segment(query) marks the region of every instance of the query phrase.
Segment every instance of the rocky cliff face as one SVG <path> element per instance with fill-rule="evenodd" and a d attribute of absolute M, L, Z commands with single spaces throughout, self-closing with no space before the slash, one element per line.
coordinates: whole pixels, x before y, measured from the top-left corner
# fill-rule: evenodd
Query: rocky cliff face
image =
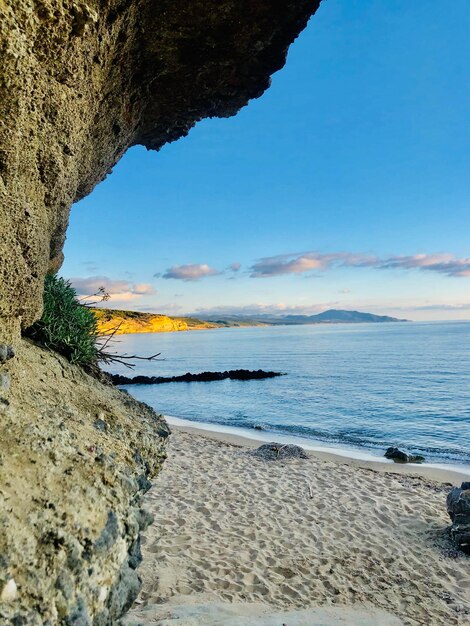
<path fill-rule="evenodd" d="M 171 317 L 159 314 L 100 308 L 94 308 L 94 312 L 97 319 L 97 329 L 99 335 L 168 332 L 213 329 L 219 328 L 253 326 L 264 326 L 268 324 L 254 320 L 242 320 L 232 319 L 212 321 L 203 320 L 192 317 Z"/>
<path fill-rule="evenodd" d="M 140 562 L 140 532 L 151 520 L 141 508 L 141 497 L 158 471 L 165 456 L 164 444 L 169 432 L 166 422 L 147 406 L 111 386 L 104 385 L 69 363 L 64 358 L 40 348 L 27 341 L 18 343 L 16 356 L 3 363 L 2 371 L 8 371 L 12 381 L 8 399 L 0 397 L 0 624 L 22 626 L 115 626 L 123 612 L 130 607 L 141 586 L 136 569 Z"/>
<path fill-rule="evenodd" d="M 112 333 L 119 335 L 123 334 L 146 333 L 171 332 L 217 328 L 217 324 L 189 318 L 173 318 L 165 315 L 134 312 L 130 312 L 108 309 L 93 309 L 97 319 L 97 330 L 100 335 L 108 335 Z"/>
<path fill-rule="evenodd" d="M 97 183 L 103 179 L 129 146 L 140 143 L 153 150 L 182 136 L 202 117 L 232 115 L 252 98 L 259 97 L 269 85 L 270 75 L 284 65 L 287 48 L 319 5 L 320 0 L 109 0 L 6 0 L 0 3 L 0 340 L 17 336 L 20 326 L 28 326 L 40 315 L 43 280 L 47 267 L 60 267 L 70 205 L 89 193 Z"/>

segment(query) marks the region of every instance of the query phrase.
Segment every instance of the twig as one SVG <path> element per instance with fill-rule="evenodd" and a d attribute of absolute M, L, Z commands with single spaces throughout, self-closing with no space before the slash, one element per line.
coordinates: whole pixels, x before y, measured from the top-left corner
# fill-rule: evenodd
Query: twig
<path fill-rule="evenodd" d="M 145 360 L 152 361 L 157 360 L 156 356 L 157 358 L 162 353 L 157 353 L 157 354 L 147 357 L 140 356 L 134 355 L 119 355 L 119 357 L 123 359 L 134 360 L 134 359 L 141 360 Z M 158 359 L 160 361 L 166 360 L 164 359 Z"/>
<path fill-rule="evenodd" d="M 92 294 L 84 296 L 81 298 L 77 298 L 77 301 L 79 302 L 88 301 L 82 306 L 91 307 L 100 302 L 106 301 L 110 299 L 110 294 L 106 290 L 105 286 L 98 287 L 98 291 Z M 89 301 L 89 299 L 94 297 L 99 297 L 99 300 L 92 302 Z"/>
<path fill-rule="evenodd" d="M 166 359 L 156 359 L 161 353 L 156 354 L 148 357 L 144 357 L 135 355 L 123 355 L 108 353 L 100 351 L 99 354 L 99 360 L 100 360 L 107 364 L 114 363 L 119 363 L 130 369 L 134 369 L 135 364 L 125 362 L 128 360 L 142 360 L 153 361 L 157 360 L 162 361 Z"/>
<path fill-rule="evenodd" d="M 111 329 L 111 333 L 109 335 L 103 335 L 103 337 L 108 337 L 106 341 L 105 342 L 100 349 L 103 350 L 113 338 L 114 337 L 121 326 L 123 322 L 122 320 L 114 329 Z"/>
<path fill-rule="evenodd" d="M 135 364 L 126 362 L 128 361 L 143 360 L 152 361 L 156 360 L 160 353 L 147 357 L 106 352 L 106 348 L 111 341 L 115 341 L 116 334 L 122 325 L 124 320 L 109 330 L 107 334 L 96 337 L 97 355 L 98 361 L 102 361 L 106 364 L 117 363 L 121 364 L 130 369 L 134 368 Z M 83 306 L 89 308 L 96 304 L 110 299 L 110 295 L 104 286 L 100 286 L 95 294 L 83 297 L 77 300 Z M 91 297 L 98 297 L 99 301 L 89 302 Z M 100 339 L 104 341 L 101 345 L 97 344 Z"/>

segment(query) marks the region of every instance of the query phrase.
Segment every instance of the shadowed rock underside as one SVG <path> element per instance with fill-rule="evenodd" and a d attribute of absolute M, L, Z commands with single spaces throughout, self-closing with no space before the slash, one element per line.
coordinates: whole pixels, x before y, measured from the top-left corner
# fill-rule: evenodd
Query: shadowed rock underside
<path fill-rule="evenodd" d="M 0 3 L 0 340 L 17 336 L 20 325 L 26 327 L 41 315 L 43 278 L 48 268 L 60 268 L 70 205 L 88 194 L 109 172 L 130 145 L 141 144 L 153 150 L 186 134 L 200 118 L 232 116 L 250 100 L 261 95 L 270 84 L 270 75 L 284 65 L 288 47 L 318 7 L 320 0 L 99 0 L 80 2 L 73 0 L 8 0 Z"/>

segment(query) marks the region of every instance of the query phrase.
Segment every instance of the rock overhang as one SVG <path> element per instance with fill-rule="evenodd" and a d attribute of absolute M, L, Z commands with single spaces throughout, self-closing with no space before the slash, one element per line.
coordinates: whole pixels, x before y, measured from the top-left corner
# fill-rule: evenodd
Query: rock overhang
<path fill-rule="evenodd" d="M 205 117 L 229 117 L 269 87 L 271 75 L 284 65 L 288 48 L 320 5 L 320 0 L 196 0 L 189 3 L 185 0 L 96 0 L 85 3 L 74 0 L 10 0 L 0 6 L 0 227 L 0 339 L 8 340 L 18 334 L 20 326 L 26 327 L 41 315 L 43 278 L 48 269 L 59 269 L 71 205 L 91 192 L 95 185 L 104 179 L 129 146 L 140 144 L 154 150 L 187 134 L 193 125 Z"/>

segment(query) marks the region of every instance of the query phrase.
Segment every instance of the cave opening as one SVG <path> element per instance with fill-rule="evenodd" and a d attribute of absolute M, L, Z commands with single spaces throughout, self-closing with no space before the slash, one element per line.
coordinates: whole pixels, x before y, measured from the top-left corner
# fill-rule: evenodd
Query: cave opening
<path fill-rule="evenodd" d="M 468 194 L 468 0 L 412 2 L 327 0 L 303 33 L 318 0 L 216 1 L 87 0 L 87 4 L 25 0 L 0 6 L 0 448 L 2 483 L 0 491 L 0 623 L 116 625 L 145 586 L 129 620 L 152 624 L 179 595 L 178 617 L 208 616 L 205 608 L 184 605 L 213 593 L 242 615 L 261 599 L 279 607 L 305 608 L 308 622 L 326 614 L 316 605 L 353 604 L 356 617 L 359 599 L 395 614 L 363 613 L 368 623 L 451 623 L 467 611 L 467 560 L 455 550 L 468 550 L 468 534 L 454 515 L 468 493 L 468 481 L 450 492 L 448 510 L 454 527 L 446 530 L 445 492 L 469 473 L 469 304 L 465 285 L 470 275 Z M 147 384 L 123 394 L 101 370 L 79 367 L 65 352 L 20 335 L 42 316 L 44 277 L 54 282 L 57 268 L 83 298 L 101 288 L 110 298 L 99 304 L 113 324 L 118 312 L 126 322 L 118 350 L 145 355 L 161 352 L 165 362 L 138 361 Z M 68 310 L 92 326 L 81 348 L 96 347 L 95 317 L 65 284 Z M 69 349 L 71 332 L 59 306 L 58 326 Z M 350 610 L 329 606 L 327 610 L 352 623 Z M 62 251 L 71 203 L 80 198 L 71 213 L 63 266 Z M 393 466 L 394 460 L 416 463 L 425 457 L 425 467 Z M 254 440 L 267 442 L 255 456 L 248 448 Z M 275 622 L 290 623 L 290 615 L 275 613 Z M 158 490 L 142 498 L 158 476 Z M 298 456 L 293 465 L 282 465 L 288 455 Z M 217 621 L 228 607 L 219 605 Z"/>

